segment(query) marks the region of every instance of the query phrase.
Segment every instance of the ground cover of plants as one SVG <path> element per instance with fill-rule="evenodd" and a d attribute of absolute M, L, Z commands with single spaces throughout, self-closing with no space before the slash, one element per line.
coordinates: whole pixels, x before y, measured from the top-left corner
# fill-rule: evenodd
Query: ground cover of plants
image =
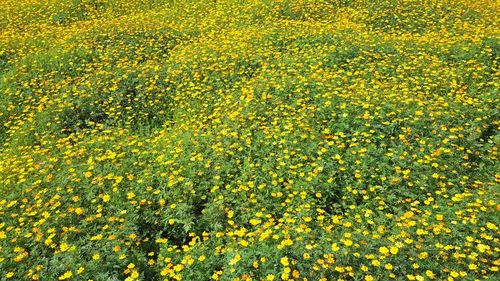
<path fill-rule="evenodd" d="M 441 280 L 496 280 L 500 277 L 499 126 L 499 56 L 500 52 L 499 1 L 490 0 L 213 0 L 126 0 L 0 0 L 0 280 Z"/>

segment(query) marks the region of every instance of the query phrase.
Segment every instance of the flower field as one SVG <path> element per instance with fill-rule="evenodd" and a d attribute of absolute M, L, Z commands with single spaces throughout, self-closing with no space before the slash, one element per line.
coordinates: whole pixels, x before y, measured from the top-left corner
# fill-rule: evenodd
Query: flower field
<path fill-rule="evenodd" d="M 499 2 L 494 0 L 117 0 L 0 0 L 0 280 L 312 280 L 498 280 L 500 276 L 500 168 L 498 157 L 500 142 L 500 39 Z"/>

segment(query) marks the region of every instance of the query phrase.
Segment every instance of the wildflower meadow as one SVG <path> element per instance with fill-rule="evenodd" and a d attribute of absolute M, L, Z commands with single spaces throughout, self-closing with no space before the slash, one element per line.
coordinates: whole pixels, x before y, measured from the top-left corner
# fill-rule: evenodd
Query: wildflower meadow
<path fill-rule="evenodd" d="M 493 0 L 57 0 L 0 0 L 0 280 L 91 280 L 95 281 L 218 280 L 366 280 L 500 280 L 500 167 L 497 154 L 500 146 L 500 20 L 500 1 Z"/>

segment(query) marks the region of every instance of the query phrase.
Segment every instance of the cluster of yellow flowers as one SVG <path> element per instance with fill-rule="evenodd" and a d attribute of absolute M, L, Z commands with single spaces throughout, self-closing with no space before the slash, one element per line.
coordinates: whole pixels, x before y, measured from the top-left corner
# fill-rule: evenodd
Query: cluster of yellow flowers
<path fill-rule="evenodd" d="M 0 0 L 0 235 L 0 280 L 437 280 L 470 280 L 493 279 L 500 273 L 498 148 L 500 144 L 499 81 L 500 30 L 497 12 L 500 4 L 492 0 L 293 0 L 219 0 L 215 1 L 103 0 Z"/>

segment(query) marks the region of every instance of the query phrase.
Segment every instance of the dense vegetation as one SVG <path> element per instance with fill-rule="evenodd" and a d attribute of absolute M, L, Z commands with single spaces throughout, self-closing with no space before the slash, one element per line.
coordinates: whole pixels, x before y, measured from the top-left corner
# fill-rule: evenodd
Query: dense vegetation
<path fill-rule="evenodd" d="M 495 279 L 499 277 L 499 125 L 499 2 L 494 0 L 206 0 L 124 0 L 0 0 L 0 280 L 458 280 Z"/>

